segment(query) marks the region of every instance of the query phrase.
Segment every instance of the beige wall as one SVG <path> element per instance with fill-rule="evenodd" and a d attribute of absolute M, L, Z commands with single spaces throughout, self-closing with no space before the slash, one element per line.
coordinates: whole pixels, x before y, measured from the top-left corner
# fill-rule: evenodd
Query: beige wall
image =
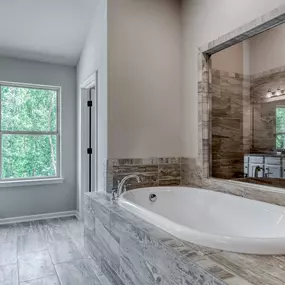
<path fill-rule="evenodd" d="M 262 33 L 254 37 L 249 40 L 250 44 L 250 49 L 251 53 L 250 60 L 250 64 L 251 74 L 254 74 L 262 72 L 285 65 L 285 55 L 284 51 L 285 41 L 285 24 L 276 27 L 272 29 Z"/>
<path fill-rule="evenodd" d="M 182 113 L 181 104 L 181 18 L 180 1 L 174 0 L 120 0 L 108 0 L 108 62 L 109 80 L 108 85 L 109 89 L 108 108 L 108 138 L 109 143 L 108 147 L 109 157 L 118 158 L 181 156 L 182 142 L 181 137 L 182 133 L 181 124 Z"/>
<path fill-rule="evenodd" d="M 197 91 L 197 58 L 198 48 L 208 42 L 215 39 L 220 36 L 231 31 L 261 15 L 264 14 L 277 7 L 284 4 L 284 0 L 242 0 L 238 1 L 220 0 L 216 1 L 210 0 L 183 0 L 183 23 L 182 27 L 183 33 L 183 113 L 183 140 L 184 156 L 198 157 L 198 114 Z"/>
<path fill-rule="evenodd" d="M 240 43 L 235 45 L 221 51 L 217 53 L 212 56 L 212 68 L 218 70 L 220 70 L 228 72 L 232 72 L 236 73 L 243 74 L 243 43 Z"/>

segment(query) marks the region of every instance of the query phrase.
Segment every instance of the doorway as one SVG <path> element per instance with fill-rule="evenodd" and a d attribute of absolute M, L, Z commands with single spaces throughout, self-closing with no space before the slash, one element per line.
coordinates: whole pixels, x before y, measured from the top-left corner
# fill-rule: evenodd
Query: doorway
<path fill-rule="evenodd" d="M 78 143 L 79 147 L 78 180 L 78 200 L 79 216 L 83 219 L 84 199 L 84 194 L 87 192 L 97 191 L 97 164 L 98 150 L 97 152 L 98 130 L 97 126 L 98 124 L 98 83 L 97 85 L 98 71 L 89 77 L 86 81 L 81 84 L 81 90 L 79 114 L 79 139 Z"/>

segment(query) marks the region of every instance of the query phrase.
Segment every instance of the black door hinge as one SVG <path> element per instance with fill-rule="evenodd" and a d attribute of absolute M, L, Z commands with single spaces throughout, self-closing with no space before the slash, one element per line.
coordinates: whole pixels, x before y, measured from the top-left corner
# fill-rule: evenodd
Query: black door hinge
<path fill-rule="evenodd" d="M 92 101 L 90 100 L 91 101 L 87 101 L 87 105 L 88 107 L 92 107 Z"/>
<path fill-rule="evenodd" d="M 88 148 L 87 150 L 87 154 L 90 154 L 88 155 L 92 154 L 92 148 Z"/>

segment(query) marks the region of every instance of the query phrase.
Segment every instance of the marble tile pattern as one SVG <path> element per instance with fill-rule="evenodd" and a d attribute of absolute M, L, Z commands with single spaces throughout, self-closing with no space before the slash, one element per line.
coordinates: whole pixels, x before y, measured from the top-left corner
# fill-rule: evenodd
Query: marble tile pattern
<path fill-rule="evenodd" d="M 96 257 L 103 271 L 109 279 L 111 284 L 133 284 L 137 285 L 144 284 L 150 285 L 154 284 L 179 285 L 187 284 L 196 285 L 278 285 L 285 284 L 285 256 L 262 256 L 239 254 L 212 249 L 181 241 L 151 224 L 111 202 L 108 197 L 101 194 L 93 193 L 85 196 L 85 215 L 93 215 L 95 219 L 95 227 L 92 234 L 89 230 L 85 236 L 85 244 L 91 255 Z M 104 215 L 104 219 L 98 218 Z M 104 212 L 100 213 L 104 207 Z"/>
<path fill-rule="evenodd" d="M 136 174 L 140 176 L 142 181 L 139 183 L 134 179 L 128 181 L 127 188 L 129 190 L 137 188 L 145 187 L 160 186 L 175 186 L 180 185 L 181 181 L 181 157 L 170 157 L 168 158 L 160 158 L 138 159 L 108 159 L 107 164 L 107 184 L 107 192 L 110 193 L 118 187 L 118 183 L 126 176 L 132 174 Z"/>
<path fill-rule="evenodd" d="M 110 285 L 109 281 L 91 257 L 84 247 L 84 225 L 74 217 L 68 217 L 66 218 L 54 219 L 35 221 L 6 225 L 0 225 L 0 285 L 90 285 Z"/>
<path fill-rule="evenodd" d="M 55 274 L 54 267 L 52 263 L 51 259 L 47 250 L 42 250 L 44 251 L 37 251 L 25 254 L 22 254 L 18 256 L 19 275 L 19 279 L 22 281 L 27 281 L 44 277 L 47 277 Z"/>
<path fill-rule="evenodd" d="M 223 72 L 219 70 L 212 69 L 212 77 L 211 88 L 212 92 L 211 113 L 211 172 L 211 176 L 217 178 L 230 179 L 235 178 L 244 177 L 244 154 L 249 153 L 251 144 L 251 128 L 250 105 L 250 78 L 236 73 Z"/>

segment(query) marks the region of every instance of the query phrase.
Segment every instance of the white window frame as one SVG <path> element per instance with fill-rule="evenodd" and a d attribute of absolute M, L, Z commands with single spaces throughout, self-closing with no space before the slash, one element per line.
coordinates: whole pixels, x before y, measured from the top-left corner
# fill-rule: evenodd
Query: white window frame
<path fill-rule="evenodd" d="M 63 182 L 62 173 L 62 166 L 61 162 L 62 158 L 61 135 L 61 86 L 40 85 L 23 83 L 0 81 L 0 187 L 26 186 L 33 185 L 52 184 L 61 183 Z M 25 88 L 47 90 L 56 91 L 56 95 L 57 97 L 56 101 L 57 107 L 57 120 L 56 124 L 57 128 L 56 131 L 45 132 L 39 131 L 3 131 L 1 125 L 2 113 L 2 98 L 1 94 L 2 90 L 2 86 L 12 87 L 19 88 Z M 56 156 L 56 175 L 54 176 L 39 177 L 19 178 L 14 178 L 2 179 L 2 136 L 7 134 L 24 135 L 56 135 L 57 139 Z"/>
<path fill-rule="evenodd" d="M 275 140 L 275 146 L 277 150 L 284 150 L 285 148 L 280 149 L 282 148 L 277 149 L 277 136 L 280 135 L 284 135 L 285 133 L 285 132 L 277 132 L 276 127 L 277 129 L 276 125 L 277 127 L 277 110 L 278 108 L 282 109 L 281 108 L 285 110 L 285 105 L 277 105 L 275 108 L 275 121 L 276 119 L 275 126 L 275 130 L 276 134 L 274 135 L 276 135 Z"/>

